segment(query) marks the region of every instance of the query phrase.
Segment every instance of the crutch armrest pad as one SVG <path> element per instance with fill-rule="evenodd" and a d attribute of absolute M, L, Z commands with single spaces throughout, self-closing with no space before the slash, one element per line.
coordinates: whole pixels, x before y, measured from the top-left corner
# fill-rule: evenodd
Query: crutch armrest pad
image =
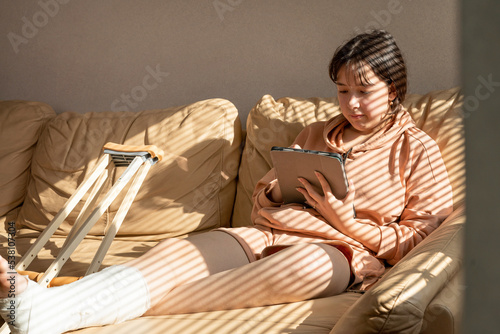
<path fill-rule="evenodd" d="M 130 145 L 125 145 L 114 143 L 109 142 L 104 145 L 103 149 L 113 151 L 130 153 L 139 152 L 148 152 L 152 158 L 157 158 L 160 162 L 162 159 L 164 154 L 163 150 L 154 145 L 142 145 L 138 146 Z"/>

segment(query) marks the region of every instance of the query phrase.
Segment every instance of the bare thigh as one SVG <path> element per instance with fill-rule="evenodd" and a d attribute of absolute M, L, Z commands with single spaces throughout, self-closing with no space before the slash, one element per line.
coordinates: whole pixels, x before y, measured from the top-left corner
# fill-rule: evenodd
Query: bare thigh
<path fill-rule="evenodd" d="M 214 231 L 194 235 L 184 239 L 171 238 L 163 241 L 142 256 L 126 264 L 138 268 L 146 279 L 150 292 L 151 304 L 154 305 L 176 286 L 184 284 L 227 270 L 244 265 L 249 263 L 248 257 L 239 243 L 230 235 L 224 232 Z"/>
<path fill-rule="evenodd" d="M 265 258 L 185 284 L 178 286 L 163 298 L 147 315 L 157 315 L 178 314 L 219 310 L 227 310 L 261 306 L 299 301 L 338 294 L 345 290 L 348 284 L 350 276 L 350 266 L 344 255 L 337 248 L 324 244 L 298 244 Z"/>

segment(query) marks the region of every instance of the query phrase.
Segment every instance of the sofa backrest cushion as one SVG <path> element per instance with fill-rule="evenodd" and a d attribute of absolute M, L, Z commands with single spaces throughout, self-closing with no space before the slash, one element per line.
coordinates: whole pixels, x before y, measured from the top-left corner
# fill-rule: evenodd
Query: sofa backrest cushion
<path fill-rule="evenodd" d="M 462 109 L 463 105 L 463 98 L 459 88 L 455 88 L 447 90 L 433 91 L 423 95 L 412 94 L 406 98 L 404 105 L 410 113 L 415 121 L 417 126 L 424 131 L 435 140 L 439 147 L 444 161 L 453 190 L 454 208 L 460 207 L 465 202 L 465 141 L 464 126 L 463 122 L 464 114 Z"/>
<path fill-rule="evenodd" d="M 0 217 L 22 204 L 25 196 L 30 172 L 31 159 L 42 130 L 47 121 L 56 115 L 53 109 L 45 103 L 15 100 L 11 101 L 0 101 Z"/>
<path fill-rule="evenodd" d="M 233 226 L 246 226 L 251 225 L 250 215 L 252 207 L 252 201 L 251 197 L 256 183 L 272 166 L 269 152 L 272 146 L 289 146 L 304 127 L 314 122 L 327 120 L 341 112 L 336 98 L 299 98 L 285 97 L 275 100 L 271 95 L 265 95 L 250 112 L 247 121 L 247 135 L 239 172 L 236 200 L 232 222 Z M 423 95 L 409 94 L 404 103 L 405 107 L 416 121 L 417 126 L 431 136 L 439 145 L 452 184 L 456 206 L 463 202 L 465 194 L 464 186 L 465 182 L 464 157 L 464 142 L 461 105 L 462 99 L 458 88 L 433 92 Z"/>
<path fill-rule="evenodd" d="M 19 215 L 18 224 L 21 229 L 17 236 L 32 236 L 43 230 L 74 192 L 79 184 L 86 179 L 102 152 L 103 145 L 108 142 L 130 145 L 156 145 L 166 153 L 163 160 L 152 166 L 133 203 L 116 237 L 140 240 L 160 240 L 167 237 L 180 236 L 193 232 L 229 225 L 235 195 L 235 180 L 239 164 L 241 141 L 241 126 L 236 108 L 228 100 L 212 99 L 184 106 L 138 112 L 90 112 L 83 114 L 65 112 L 50 121 L 41 136 L 33 158 L 31 179 L 26 200 Z M 110 225 L 126 192 L 127 186 L 91 230 L 88 236 L 101 236 Z M 57 231 L 58 235 L 67 235 L 88 196 L 88 193 Z M 105 194 L 126 167 L 120 167 L 113 170 L 110 182 L 105 183 Z"/>

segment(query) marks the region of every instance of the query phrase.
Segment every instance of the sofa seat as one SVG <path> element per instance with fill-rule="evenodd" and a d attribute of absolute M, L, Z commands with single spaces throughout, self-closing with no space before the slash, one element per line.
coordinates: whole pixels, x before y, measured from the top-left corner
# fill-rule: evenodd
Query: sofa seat
<path fill-rule="evenodd" d="M 337 296 L 288 304 L 227 311 L 207 312 L 183 315 L 176 315 L 153 317 L 144 317 L 116 325 L 75 331 L 74 333 L 90 334 L 141 333 L 156 334 L 171 333 L 194 334 L 234 334 L 247 333 L 258 334 L 281 333 L 307 333 L 328 334 L 339 319 L 347 310 L 361 295 L 357 293 L 346 293 Z"/>

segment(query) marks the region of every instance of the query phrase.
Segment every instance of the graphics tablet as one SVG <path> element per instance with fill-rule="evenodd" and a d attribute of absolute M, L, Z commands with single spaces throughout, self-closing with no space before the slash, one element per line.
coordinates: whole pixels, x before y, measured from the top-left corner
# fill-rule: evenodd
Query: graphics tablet
<path fill-rule="evenodd" d="M 318 171 L 323 174 L 329 183 L 333 193 L 337 199 L 342 199 L 346 196 L 348 189 L 348 183 L 345 171 L 343 158 L 341 154 L 328 152 L 281 147 L 274 146 L 271 150 L 271 158 L 275 169 L 279 184 L 283 197 L 284 203 L 304 203 L 305 199 L 303 195 L 297 191 L 296 187 L 304 187 L 298 180 L 299 176 L 309 181 L 319 194 L 324 195 L 319 181 L 314 172 Z"/>

